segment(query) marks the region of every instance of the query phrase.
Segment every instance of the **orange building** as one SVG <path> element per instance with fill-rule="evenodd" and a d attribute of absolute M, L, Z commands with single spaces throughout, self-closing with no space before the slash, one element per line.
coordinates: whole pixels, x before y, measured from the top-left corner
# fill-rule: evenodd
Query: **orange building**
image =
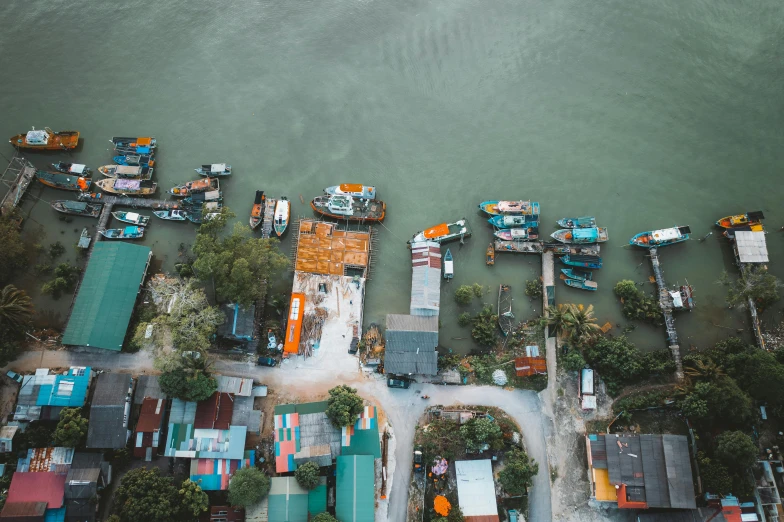
<path fill-rule="evenodd" d="M 289 313 L 284 344 L 284 352 L 287 353 L 297 354 L 299 351 L 299 347 L 305 302 L 305 295 L 301 293 L 292 293 L 290 303 Z"/>

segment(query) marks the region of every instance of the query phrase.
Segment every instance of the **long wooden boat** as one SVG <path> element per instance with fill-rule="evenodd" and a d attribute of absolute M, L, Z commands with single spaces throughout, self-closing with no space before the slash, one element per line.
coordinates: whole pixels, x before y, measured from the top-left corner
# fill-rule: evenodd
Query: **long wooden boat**
<path fill-rule="evenodd" d="M 206 178 L 192 181 L 176 186 L 169 190 L 170 194 L 175 197 L 185 197 L 204 192 L 219 190 L 220 186 L 218 178 Z"/>
<path fill-rule="evenodd" d="M 537 241 L 514 241 L 494 240 L 494 249 L 498 252 L 523 253 L 530 254 L 539 254 L 543 252 L 544 248 L 542 243 Z"/>
<path fill-rule="evenodd" d="M 289 311 L 284 342 L 284 353 L 298 354 L 303 318 L 305 310 L 305 294 L 301 293 L 292 293 L 290 301 Z"/>
<path fill-rule="evenodd" d="M 54 172 L 36 170 L 35 175 L 36 179 L 43 184 L 50 187 L 64 190 L 85 192 L 89 190 L 91 184 L 91 180 L 78 176 Z"/>
<path fill-rule="evenodd" d="M 108 239 L 139 239 L 143 237 L 145 231 L 144 227 L 134 226 L 125 226 L 127 227 L 113 229 L 99 230 L 99 233 Z"/>
<path fill-rule="evenodd" d="M 596 221 L 595 217 L 591 216 L 584 216 L 586 217 L 581 217 L 563 218 L 556 221 L 557 225 L 561 227 L 566 229 L 577 228 L 591 228 L 596 227 Z"/>
<path fill-rule="evenodd" d="M 486 250 L 486 265 L 490 266 L 494 265 L 495 261 L 495 252 L 493 243 L 491 243 Z"/>
<path fill-rule="evenodd" d="M 157 146 L 157 140 L 153 137 L 113 137 L 111 140 L 117 152 L 136 154 L 151 154 Z"/>
<path fill-rule="evenodd" d="M 118 155 L 113 157 L 113 160 L 117 165 L 132 166 L 153 167 L 155 162 L 153 154 L 126 154 L 124 155 Z"/>
<path fill-rule="evenodd" d="M 602 268 L 602 258 L 596 256 L 576 255 L 568 254 L 561 257 L 561 262 L 568 266 L 582 267 L 585 268 L 598 269 Z"/>
<path fill-rule="evenodd" d="M 589 244 L 606 242 L 608 239 L 607 229 L 603 227 L 594 227 L 592 228 L 586 228 L 564 229 L 559 230 L 550 235 L 552 238 L 563 243 L 574 244 Z"/>
<path fill-rule="evenodd" d="M 57 171 L 63 173 L 86 177 L 91 177 L 92 174 L 91 169 L 87 168 L 86 165 L 80 164 L 61 162 L 60 162 L 50 164 Z"/>
<path fill-rule="evenodd" d="M 730 216 L 722 218 L 714 223 L 721 228 L 733 228 L 758 224 L 764 219 L 764 215 L 762 211 L 754 211 L 743 214 Z"/>
<path fill-rule="evenodd" d="M 328 187 L 324 189 L 324 193 L 328 195 L 340 195 L 349 196 L 357 199 L 372 200 L 376 199 L 376 188 L 372 186 L 367 186 L 360 184 L 353 184 L 347 183 Z"/>
<path fill-rule="evenodd" d="M 493 235 L 497 238 L 504 241 L 529 241 L 539 239 L 538 227 L 534 226 L 527 227 L 495 230 Z"/>
<path fill-rule="evenodd" d="M 498 305 L 498 324 L 504 336 L 507 336 L 512 330 L 514 322 L 514 316 L 512 312 L 512 304 L 513 300 L 511 292 L 511 286 L 507 285 L 501 284 L 499 288 Z"/>
<path fill-rule="evenodd" d="M 731 240 L 735 238 L 735 233 L 742 231 L 761 232 L 765 232 L 764 226 L 760 223 L 740 227 L 728 228 L 723 231 L 723 236 Z"/>
<path fill-rule="evenodd" d="M 189 212 L 181 209 L 166 209 L 164 210 L 156 210 L 152 213 L 157 217 L 161 219 L 175 221 L 185 221 Z"/>
<path fill-rule="evenodd" d="M 282 197 L 276 201 L 274 216 L 274 231 L 279 238 L 286 231 L 290 218 L 290 203 L 286 197 Z"/>
<path fill-rule="evenodd" d="M 134 212 L 116 211 L 112 212 L 112 216 L 119 221 L 135 225 L 144 226 L 148 224 L 150 220 L 150 216 L 145 216 Z"/>
<path fill-rule="evenodd" d="M 143 166 L 130 166 L 113 164 L 99 167 L 98 170 L 103 176 L 110 178 L 138 179 L 143 181 L 150 180 L 153 174 L 154 168 Z"/>
<path fill-rule="evenodd" d="M 417 233 L 408 242 L 409 244 L 417 242 L 427 241 L 431 241 L 439 243 L 444 243 L 455 240 L 462 240 L 471 236 L 471 231 L 469 226 L 467 220 L 464 218 L 452 223 L 445 223 L 439 224 Z"/>
<path fill-rule="evenodd" d="M 97 181 L 95 184 L 104 191 L 111 194 L 127 195 L 132 196 L 146 196 L 154 194 L 157 189 L 157 183 L 153 182 L 147 181 L 119 178 L 107 178 Z"/>
<path fill-rule="evenodd" d="M 538 216 L 497 215 L 488 219 L 488 222 L 495 227 L 501 229 L 521 228 L 534 227 L 538 226 Z"/>
<path fill-rule="evenodd" d="M 386 207 L 384 202 L 379 200 L 355 200 L 352 196 L 335 195 L 337 196 L 328 195 L 314 198 L 311 202 L 311 208 L 317 213 L 323 216 L 341 220 L 365 222 L 381 222 L 385 217 L 385 211 Z"/>
<path fill-rule="evenodd" d="M 565 279 L 564 282 L 567 286 L 583 290 L 591 291 L 595 291 L 598 289 L 598 285 L 596 282 L 588 280 L 569 279 Z"/>
<path fill-rule="evenodd" d="M 444 279 L 448 280 L 452 280 L 454 276 L 454 266 L 453 257 L 450 249 L 447 249 L 443 259 L 444 263 L 443 275 Z"/>
<path fill-rule="evenodd" d="M 556 254 L 562 255 L 569 254 L 589 255 L 594 256 L 599 256 L 601 248 L 599 244 L 588 244 L 580 245 L 549 242 L 544 242 L 544 251 L 552 251 Z"/>
<path fill-rule="evenodd" d="M 540 205 L 538 202 L 524 201 L 510 201 L 485 201 L 479 204 L 479 209 L 488 215 L 492 216 L 507 215 L 530 216 L 536 216 L 537 220 L 540 213 Z"/>
<path fill-rule="evenodd" d="M 51 202 L 52 208 L 61 213 L 98 218 L 103 208 L 103 203 L 89 203 L 81 201 L 67 200 L 56 200 Z"/>
<path fill-rule="evenodd" d="M 667 246 L 685 241 L 689 239 L 690 227 L 686 226 L 678 226 L 674 227 L 639 233 L 632 237 L 629 242 L 630 245 L 645 248 L 662 247 Z"/>
<path fill-rule="evenodd" d="M 255 229 L 259 227 L 263 221 L 266 198 L 263 190 L 257 190 L 255 195 L 254 202 L 250 215 L 250 219 L 249 222 L 251 229 Z"/>
<path fill-rule="evenodd" d="M 25 133 L 16 135 L 10 138 L 9 142 L 14 146 L 20 149 L 35 150 L 70 150 L 76 148 L 78 145 L 80 133 L 77 131 L 65 131 L 55 132 L 46 126 L 43 131 L 34 129 Z"/>
<path fill-rule="evenodd" d="M 562 274 L 568 279 L 585 280 L 592 280 L 592 272 L 579 270 L 570 268 L 561 269 Z"/>
<path fill-rule="evenodd" d="M 231 175 L 232 171 L 231 166 L 224 163 L 217 164 L 207 164 L 203 165 L 199 168 L 194 169 L 200 176 L 215 177 L 225 177 Z"/>

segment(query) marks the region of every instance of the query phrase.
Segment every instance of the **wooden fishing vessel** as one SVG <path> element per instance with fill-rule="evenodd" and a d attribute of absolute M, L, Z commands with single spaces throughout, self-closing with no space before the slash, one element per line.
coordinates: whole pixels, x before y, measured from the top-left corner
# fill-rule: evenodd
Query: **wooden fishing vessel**
<path fill-rule="evenodd" d="M 36 179 L 43 184 L 50 187 L 64 190 L 85 192 L 89 190 L 91 184 L 90 180 L 83 177 L 55 172 L 42 171 L 38 170 L 35 174 Z"/>
<path fill-rule="evenodd" d="M 494 240 L 494 248 L 496 252 L 524 253 L 527 254 L 541 254 L 544 250 L 542 242 L 532 241 L 516 241 Z"/>
<path fill-rule="evenodd" d="M 110 178 L 138 179 L 143 181 L 150 180 L 153 174 L 153 168 L 144 166 L 130 166 L 113 164 L 99 167 L 98 170 L 103 176 Z"/>
<path fill-rule="evenodd" d="M 443 243 L 455 240 L 462 240 L 471 236 L 471 231 L 469 226 L 467 220 L 464 218 L 453 223 L 443 223 L 429 228 L 414 235 L 408 242 L 410 244 L 415 242 L 428 241 L 433 241 L 439 243 Z"/>
<path fill-rule="evenodd" d="M 495 261 L 495 254 L 494 245 L 491 243 L 486 250 L 486 265 L 490 265 L 488 266 L 494 265 Z"/>
<path fill-rule="evenodd" d="M 376 188 L 372 186 L 367 186 L 360 184 L 342 184 L 335 186 L 331 186 L 324 189 L 325 194 L 330 195 L 338 195 L 349 196 L 358 199 L 372 200 L 376 199 Z"/>
<path fill-rule="evenodd" d="M 591 228 L 596 227 L 596 221 L 595 217 L 591 216 L 584 216 L 586 217 L 563 218 L 556 221 L 557 225 L 561 227 L 566 229 L 577 228 Z"/>
<path fill-rule="evenodd" d="M 251 211 L 250 216 L 250 220 L 249 222 L 251 229 L 255 229 L 259 227 L 263 221 L 265 204 L 265 199 L 264 191 L 260 190 L 257 190 L 255 195 L 254 204 Z"/>
<path fill-rule="evenodd" d="M 596 282 L 588 280 L 569 279 L 565 279 L 564 282 L 567 286 L 583 290 L 591 291 L 595 291 L 598 289 L 598 285 Z"/>
<path fill-rule="evenodd" d="M 175 221 L 185 221 L 188 215 L 187 211 L 180 209 L 168 209 L 164 210 L 156 210 L 152 213 L 157 217 L 161 219 Z"/>
<path fill-rule="evenodd" d="M 60 162 L 50 164 L 57 171 L 63 173 L 86 177 L 91 177 L 92 174 L 91 169 L 87 168 L 86 165 L 80 164 L 61 162 Z"/>
<path fill-rule="evenodd" d="M 112 216 L 119 221 L 131 224 L 142 226 L 146 226 L 149 222 L 151 216 L 146 216 L 133 212 L 116 211 L 112 212 Z"/>
<path fill-rule="evenodd" d="M 534 226 L 530 226 L 528 227 L 516 228 L 495 230 L 493 235 L 497 238 L 504 241 L 529 241 L 539 239 L 538 227 Z"/>
<path fill-rule="evenodd" d="M 77 131 L 65 131 L 55 132 L 46 126 L 44 130 L 35 130 L 34 128 L 26 133 L 16 135 L 10 138 L 9 142 L 14 146 L 20 149 L 33 150 L 70 150 L 76 148 L 78 145 L 80 133 Z"/>
<path fill-rule="evenodd" d="M 286 197 L 281 197 L 276 203 L 274 217 L 274 229 L 277 236 L 280 237 L 286 231 L 290 218 L 290 203 Z"/>
<path fill-rule="evenodd" d="M 81 201 L 67 200 L 56 200 L 51 202 L 52 208 L 61 213 L 98 218 L 103 208 L 103 203 L 89 203 Z"/>
<path fill-rule="evenodd" d="M 592 280 L 592 272 L 579 270 L 570 268 L 561 269 L 562 274 L 568 279 L 583 280 Z"/>
<path fill-rule="evenodd" d="M 495 227 L 501 229 L 523 228 L 538 227 L 538 216 L 497 215 L 488 219 L 488 222 Z"/>
<path fill-rule="evenodd" d="M 479 209 L 491 216 L 508 215 L 512 215 L 536 217 L 537 221 L 540 213 L 540 206 L 539 202 L 521 201 L 485 201 L 479 204 Z"/>
<path fill-rule="evenodd" d="M 146 196 L 154 194 L 157 189 L 157 183 L 147 181 L 119 178 L 107 178 L 97 181 L 95 184 L 104 191 L 111 194 L 141 196 Z"/>
<path fill-rule="evenodd" d="M 443 276 L 447 281 L 451 281 L 454 276 L 454 268 L 453 257 L 450 249 L 447 249 L 443 259 L 444 263 Z"/>
<path fill-rule="evenodd" d="M 686 226 L 674 227 L 639 233 L 632 237 L 629 242 L 630 245 L 645 248 L 662 247 L 667 246 L 685 241 L 689 239 L 690 227 Z"/>
<path fill-rule="evenodd" d="M 602 258 L 595 256 L 579 255 L 567 254 L 560 258 L 563 263 L 568 266 L 582 267 L 585 268 L 598 269 L 602 268 Z"/>
<path fill-rule="evenodd" d="M 311 208 L 317 213 L 327 217 L 341 220 L 365 222 L 378 222 L 383 221 L 385 214 L 385 202 L 378 200 L 356 200 L 350 196 L 337 195 L 335 196 L 330 195 L 315 197 L 311 203 Z"/>
<path fill-rule="evenodd" d="M 113 160 L 117 165 L 134 166 L 153 167 L 155 162 L 153 154 L 126 154 L 124 155 L 118 155 L 113 157 Z"/>
<path fill-rule="evenodd" d="M 588 244 L 606 242 L 608 239 L 607 229 L 603 227 L 594 227 L 592 228 L 586 228 L 564 229 L 559 230 L 550 235 L 552 238 L 563 243 L 576 244 Z"/>
<path fill-rule="evenodd" d="M 99 230 L 99 233 L 108 239 L 139 239 L 143 237 L 144 233 L 144 227 L 134 226 L 127 226 L 122 228 Z"/>
<path fill-rule="evenodd" d="M 512 304 L 513 300 L 511 292 L 511 286 L 507 285 L 501 284 L 499 288 L 498 305 L 498 324 L 504 336 L 507 336 L 512 330 L 514 322 L 514 316 L 512 312 Z"/>
<path fill-rule="evenodd" d="M 117 152 L 135 154 L 151 154 L 157 146 L 157 142 L 156 138 L 150 137 L 113 137 L 111 140 Z"/>
<path fill-rule="evenodd" d="M 170 194 L 175 197 L 185 197 L 204 192 L 219 190 L 220 186 L 218 178 L 207 178 L 192 181 L 176 186 L 169 190 Z"/>
<path fill-rule="evenodd" d="M 231 166 L 224 163 L 220 163 L 218 164 L 207 164 L 195 169 L 195 170 L 200 176 L 215 177 L 223 177 L 231 175 L 232 171 Z"/>
<path fill-rule="evenodd" d="M 718 226 L 722 228 L 733 228 L 752 225 L 761 223 L 761 220 L 764 219 L 764 215 L 762 211 L 754 211 L 743 214 L 730 216 L 722 218 L 715 223 Z"/>

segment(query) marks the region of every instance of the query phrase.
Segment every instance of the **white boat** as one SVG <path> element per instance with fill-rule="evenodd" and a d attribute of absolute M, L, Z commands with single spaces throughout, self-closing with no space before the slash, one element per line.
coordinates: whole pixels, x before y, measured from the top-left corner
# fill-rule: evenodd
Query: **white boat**
<path fill-rule="evenodd" d="M 116 211 L 112 212 L 112 216 L 119 221 L 135 225 L 145 226 L 149 223 L 150 217 L 146 216 L 133 212 Z"/>
<path fill-rule="evenodd" d="M 454 274 L 454 270 L 453 259 L 450 249 L 447 249 L 445 255 L 443 259 L 444 263 L 444 279 L 449 280 L 453 279 Z"/>
<path fill-rule="evenodd" d="M 366 199 L 371 200 L 376 198 L 376 188 L 372 186 L 367 186 L 360 184 L 343 184 L 335 186 L 331 186 L 324 189 L 324 193 L 331 195 L 344 195 L 359 199 Z"/>
<path fill-rule="evenodd" d="M 471 231 L 465 218 L 452 223 L 442 223 L 415 234 L 408 242 L 409 244 L 424 241 L 433 241 L 439 243 L 443 243 L 454 240 L 461 239 L 471 236 Z"/>
<path fill-rule="evenodd" d="M 290 217 L 290 203 L 286 197 L 281 197 L 276 203 L 274 217 L 274 229 L 277 236 L 280 237 L 286 230 Z"/>
<path fill-rule="evenodd" d="M 217 164 L 207 164 L 203 165 L 199 168 L 194 170 L 202 176 L 215 177 L 222 177 L 232 175 L 231 166 L 224 163 Z"/>

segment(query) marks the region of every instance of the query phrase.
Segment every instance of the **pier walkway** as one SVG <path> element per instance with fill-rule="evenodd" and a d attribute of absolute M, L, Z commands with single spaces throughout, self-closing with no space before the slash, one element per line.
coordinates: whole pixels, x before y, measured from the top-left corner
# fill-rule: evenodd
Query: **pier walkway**
<path fill-rule="evenodd" d="M 554 300 L 555 276 L 555 268 L 554 253 L 550 251 L 542 253 L 543 312 L 543 315 L 548 316 L 548 307 L 555 306 Z M 549 327 L 545 326 L 545 344 L 547 365 L 548 381 L 548 387 L 551 401 L 554 400 L 556 383 L 557 367 L 557 340 L 555 336 L 549 336 Z"/>
<path fill-rule="evenodd" d="M 667 335 L 668 346 L 672 353 L 676 366 L 676 377 L 679 381 L 683 380 L 684 376 L 677 335 L 673 313 L 673 302 L 665 283 L 661 266 L 658 256 L 658 248 L 651 248 L 649 252 L 653 270 L 659 294 L 659 304 L 664 316 Z"/>
<path fill-rule="evenodd" d="M 0 215 L 7 216 L 17 207 L 33 179 L 36 171 L 35 167 L 28 161 L 17 151 L 11 160 L 8 166 L 0 177 L 0 181 L 10 188 L 0 202 Z"/>
<path fill-rule="evenodd" d="M 269 198 L 266 202 L 264 209 L 264 213 L 262 225 L 262 238 L 270 238 L 273 229 L 274 221 L 274 216 L 277 199 Z"/>
<path fill-rule="evenodd" d="M 97 228 L 97 232 L 105 230 L 112 216 L 111 215 L 115 206 L 122 207 L 129 207 L 135 209 L 147 209 L 162 210 L 174 208 L 180 205 L 180 202 L 173 200 L 158 200 L 142 198 L 136 198 L 121 196 L 106 196 L 94 201 L 103 203 L 102 213 L 99 216 Z M 91 254 L 93 243 L 103 237 L 100 233 L 96 233 L 93 237 L 87 254 L 88 260 Z"/>

